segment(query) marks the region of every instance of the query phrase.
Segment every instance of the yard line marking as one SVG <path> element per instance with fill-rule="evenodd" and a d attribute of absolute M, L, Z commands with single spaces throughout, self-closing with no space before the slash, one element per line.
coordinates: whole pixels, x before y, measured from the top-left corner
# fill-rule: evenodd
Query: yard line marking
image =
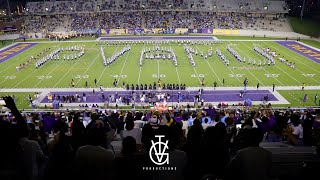
<path fill-rule="evenodd" d="M 297 60 L 297 62 L 301 63 L 307 67 L 311 69 L 314 69 L 304 63 L 302 62 L 301 62 L 294 57 L 292 58 Z M 298 68 L 294 68 L 297 70 L 303 74 L 305 73 Z M 313 77 L 310 77 L 310 78 L 318 83 L 320 83 L 320 81 L 315 80 Z M 280 51 L 280 52 L 289 56 L 289 57 L 293 57 L 288 54 L 284 52 Z M 277 49 L 279 52 L 279 49 L 274 47 L 273 48 L 273 49 Z M 270 45 L 266 43 L 265 43 L 263 44 Z M 317 73 L 320 71 L 316 71 Z"/>
<path fill-rule="evenodd" d="M 121 72 L 120 70 L 120 74 L 117 81 L 119 83 L 120 80 L 124 69 L 126 63 L 129 55 L 131 53 L 132 49 L 131 50 L 130 49 L 128 53 L 127 51 L 127 55 L 122 67 Z"/>
<path fill-rule="evenodd" d="M 225 65 L 229 70 L 232 74 L 235 74 L 231 69 L 229 66 Z M 237 80 L 241 83 L 241 80 L 236 76 L 235 76 Z M 222 44 L 219 45 L 223 48 L 224 48 L 222 45 Z M 221 60 L 218 56 L 219 61 L 221 61 Z"/>
<path fill-rule="evenodd" d="M 250 69 L 249 71 L 246 72 L 249 72 L 260 84 L 261 83 L 262 86 L 264 86 L 264 83 L 260 80 L 252 73 L 251 73 Z M 238 49 L 238 50 L 241 50 L 239 51 L 246 55 L 246 53 L 245 53 L 240 49 L 237 47 L 239 46 L 235 46 L 234 47 Z M 238 62 L 239 62 L 239 61 L 238 60 Z M 260 82 L 260 81 L 261 81 L 262 82 Z"/>
<path fill-rule="evenodd" d="M 100 75 L 97 81 L 99 83 L 105 71 L 109 66 L 106 66 Z M 117 47 L 113 53 L 112 56 L 114 55 L 119 47 L 117 44 Z"/>
<path fill-rule="evenodd" d="M 315 71 L 315 72 L 319 72 L 319 70 L 317 70 L 306 64 L 301 61 L 299 61 L 296 57 L 292 56 L 291 55 L 281 51 L 280 52 L 285 54 L 289 56 L 289 57 L 293 57 L 293 59 L 297 60 L 298 63 L 302 63 L 303 64 L 309 68 Z M 301 55 L 302 54 L 296 53 L 303 57 L 308 59 L 308 58 Z M 277 49 L 277 50 L 279 49 L 272 46 L 273 49 Z M 267 44 L 269 43 L 264 43 Z M 290 50 L 289 48 L 288 50 Z"/>
<path fill-rule="evenodd" d="M 53 88 L 55 88 L 61 81 L 62 80 L 63 80 L 66 75 L 73 69 L 75 69 L 73 67 L 79 63 L 81 61 L 79 60 L 71 66 L 71 68 L 69 68 L 67 72 L 63 75 L 63 77 L 59 79 L 59 81 L 55 84 Z M 93 45 L 89 48 L 91 48 L 95 45 L 93 43 Z"/>
<path fill-rule="evenodd" d="M 33 74 L 38 71 L 36 70 L 34 71 L 27 76 L 21 81 L 14 86 L 14 89 L 16 87 L 23 82 Z M 53 70 L 60 66 L 62 63 L 61 61 L 60 64 L 59 62 L 57 66 L 56 64 L 56 66 L 52 71 L 46 75 L 46 76 L 50 74 Z M 40 82 L 41 82 L 40 80 L 37 84 Z"/>
<path fill-rule="evenodd" d="M 7 67 L 7 68 L 0 72 L 0 74 L 4 72 L 10 68 L 12 67 L 10 66 Z M 9 76 L 14 76 L 20 71 L 17 71 L 13 74 Z M 0 84 L 1 84 L 9 79 L 6 79 L 0 82 Z M 30 53 L 28 53 L 28 55 L 26 57 L 30 56 L 30 54 L 33 55 Z M 34 50 L 31 52 L 35 52 L 35 48 Z M 32 46 L 31 50 L 33 48 Z M 20 58 L 19 60 L 21 60 Z M 12 66 L 14 66 L 13 64 Z M 10 59 L 11 59 L 11 58 L 10 57 Z"/>
<path fill-rule="evenodd" d="M 139 67 L 140 67 L 139 71 L 138 80 L 138 84 L 140 84 L 140 79 L 142 68 L 142 66 L 140 66 L 140 58 L 139 60 Z M 144 45 L 143 50 L 145 47 L 145 42 Z"/>
<path fill-rule="evenodd" d="M 159 80 L 160 78 L 160 70 L 159 59 L 157 59 L 158 71 L 158 76 L 157 76 Z"/>
<path fill-rule="evenodd" d="M 181 83 L 179 75 L 177 68 L 178 67 L 175 67 L 178 79 L 179 83 L 180 85 Z"/>
<path fill-rule="evenodd" d="M 275 77 L 272 77 L 282 85 L 285 85 Z M 249 48 L 249 52 L 250 51 L 252 50 L 253 51 L 250 47 L 240 41 L 240 43 L 244 44 L 245 46 Z M 269 74 L 270 74 L 272 73 L 268 72 L 264 67 L 263 70 Z M 254 52 L 254 56 L 258 57 L 258 54 L 257 56 L 256 52 Z M 259 57 L 259 58 L 260 58 L 261 57 Z"/>
<path fill-rule="evenodd" d="M 276 67 L 286 74 L 294 80 L 300 84 L 302 84 L 302 83 L 289 74 L 288 73 L 284 71 L 276 65 L 273 65 Z M 262 48 L 258 43 L 257 46 L 260 46 L 258 47 Z M 247 45 L 247 47 L 248 47 L 248 46 Z"/>
<path fill-rule="evenodd" d="M 82 75 L 81 77 L 85 75 L 90 68 L 94 63 L 96 60 L 96 58 L 97 60 L 100 55 L 100 53 L 98 53 L 98 54 L 94 59 L 86 70 Z M 77 82 L 76 81 L 75 86 L 80 82 L 81 78 L 79 78 Z"/>
<path fill-rule="evenodd" d="M 222 83 L 220 79 L 215 72 L 207 59 L 205 59 L 205 60 L 209 66 L 211 70 L 218 79 L 219 82 Z M 197 47 L 199 46 L 196 46 L 199 51 L 202 51 Z"/>
<path fill-rule="evenodd" d="M 138 84 L 140 84 L 140 76 L 142 68 L 140 67 L 138 79 Z"/>
<path fill-rule="evenodd" d="M 25 57 L 15 59 L 15 61 L 20 61 L 22 59 L 27 59 L 29 55 L 30 58 L 30 55 L 34 55 L 32 54 L 38 49 L 33 49 L 33 51 L 28 52 L 27 55 L 23 56 Z M 6 68 L 1 71 L 0 70 L 0 74 L 6 71 L 13 66 L 14 68 L 15 64 L 12 63 L 15 63 L 11 61 L 12 65 L 11 64 Z M 28 50 L 32 50 L 32 48 L 33 48 L 38 45 L 34 45 L 34 46 L 26 50 L 27 53 Z M 8 59 L 9 60 L 13 58 L 18 55 L 20 54 L 18 54 Z M 22 54 L 26 52 L 24 51 L 22 52 L 20 53 Z M 13 74 L 13 75 L 17 73 L 17 72 Z"/>
<path fill-rule="evenodd" d="M 27 76 L 21 81 L 14 86 L 14 89 L 16 87 L 23 82 L 33 74 L 38 71 L 36 70 L 35 70 Z M 63 61 L 59 62 L 61 63 L 58 63 L 58 65 L 55 65 L 57 66 L 53 68 L 46 76 L 47 76 L 55 69 L 61 65 Z M 56 61 L 55 60 L 51 60 L 49 61 L 48 59 L 49 63 L 51 61 L 54 61 L 54 64 L 57 64 Z M 42 80 L 38 81 L 34 87 L 39 83 L 42 82 L 43 78 Z"/>

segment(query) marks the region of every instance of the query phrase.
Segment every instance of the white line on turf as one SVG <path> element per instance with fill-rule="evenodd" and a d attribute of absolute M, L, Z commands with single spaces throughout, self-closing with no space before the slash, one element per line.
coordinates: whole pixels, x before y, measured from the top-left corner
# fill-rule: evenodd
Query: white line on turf
<path fill-rule="evenodd" d="M 300 84 L 302 84 L 302 83 L 292 76 L 286 72 L 284 71 L 276 65 L 273 65 L 284 73 L 286 74 L 294 80 Z M 262 48 L 258 43 L 257 46 L 260 46 L 258 47 Z"/>
<path fill-rule="evenodd" d="M 109 66 L 105 67 L 104 69 L 100 75 L 97 81 L 99 83 L 104 73 Z M 118 45 L 117 47 L 113 53 L 112 56 L 116 53 L 118 48 L 120 47 Z"/>
<path fill-rule="evenodd" d="M 20 53 L 24 54 L 27 53 L 27 55 L 26 55 L 22 58 L 17 58 L 13 60 L 16 61 L 20 61 L 21 59 L 25 59 L 25 60 L 29 59 L 32 54 L 33 56 L 33 53 L 39 49 L 33 47 L 37 46 L 35 44 L 34 46 Z M 4 69 L 1 70 L 3 71 L 0 71 L 0 74 L 6 71 L 10 68 L 13 68 L 17 66 L 19 64 L 12 64 L 14 63 L 11 59 L 10 63 L 13 63 L 11 64 Z M 15 57 L 16 56 L 20 55 L 21 54 L 16 54 L 16 55 L 12 57 L 5 61 L 9 61 L 10 59 Z M 15 73 L 14 73 L 15 75 L 18 71 Z M 30 51 L 31 50 L 33 51 Z"/>
<path fill-rule="evenodd" d="M 260 80 L 252 73 L 251 72 L 249 69 L 248 71 L 245 72 L 249 72 L 259 83 L 261 83 L 262 86 L 264 86 L 264 83 Z M 242 50 L 237 47 L 239 46 L 233 46 L 237 49 L 239 49 L 243 54 L 243 51 Z M 244 53 L 246 56 L 247 58 L 247 54 Z M 229 42 L 228 41 L 228 43 L 229 43 Z"/>
<path fill-rule="evenodd" d="M 128 52 L 127 51 L 127 55 L 122 67 L 121 72 L 120 70 L 120 74 L 117 81 L 119 85 L 121 77 L 125 66 L 129 55 L 131 53 L 132 49 Z"/>
<path fill-rule="evenodd" d="M 96 58 L 97 60 L 100 55 L 100 53 L 98 53 L 98 54 L 90 64 L 86 70 L 86 72 L 85 70 L 81 77 L 85 75 L 90 68 L 94 63 L 96 60 Z M 76 81 L 75 86 L 80 82 L 81 78 L 79 78 L 77 82 Z"/>
<path fill-rule="evenodd" d="M 318 71 L 309 66 L 296 58 L 294 56 L 290 56 L 292 55 L 286 53 L 282 51 L 279 51 L 279 49 L 273 46 L 271 47 L 274 49 L 275 49 L 280 52 L 286 55 L 287 55 L 292 58 L 298 61 L 295 62 L 300 63 L 304 65 L 310 69 L 311 69 L 317 72 L 318 73 L 319 73 L 319 69 Z M 298 68 L 294 68 L 299 71 L 303 74 L 308 74 L 306 73 L 305 73 Z M 312 77 L 309 77 L 318 83 L 320 83 L 320 82 L 316 80 Z M 270 46 L 269 44 L 265 43 L 263 44 L 265 44 L 269 46 Z"/>
<path fill-rule="evenodd" d="M 81 92 L 85 92 L 89 90 L 86 88 L 2 88 L 1 87 L 0 92 L 41 92 L 45 91 L 56 92 Z M 276 87 L 276 91 L 283 90 L 297 90 L 301 91 L 301 86 L 280 86 Z M 234 87 L 217 87 L 216 90 L 228 91 L 229 90 L 243 90 L 243 87 L 236 86 Z M 307 86 L 306 85 L 305 90 L 320 90 L 320 86 Z M 123 88 L 106 88 L 105 91 L 124 91 Z M 185 90 L 191 91 L 195 91 L 199 90 L 199 86 L 195 87 L 189 87 Z M 270 86 L 263 86 L 265 87 L 260 87 L 260 90 L 270 90 Z M 212 88 L 210 87 L 203 87 L 204 91 L 208 90 L 212 90 Z M 247 90 L 256 90 L 256 88 L 254 87 L 247 87 Z"/>
<path fill-rule="evenodd" d="M 178 69 L 179 68 L 175 67 L 178 79 L 179 83 L 180 84 L 181 84 L 180 75 L 179 77 Z"/>
<path fill-rule="evenodd" d="M 76 63 L 73 64 L 63 76 L 64 77 L 62 77 L 57 81 L 53 87 L 55 88 L 61 81 L 62 80 L 64 80 L 66 75 L 72 70 L 74 66 L 78 64 L 81 60 L 79 58 Z M 90 47 L 91 49 L 94 45 L 94 44 Z"/>
<path fill-rule="evenodd" d="M 160 68 L 159 59 L 157 59 L 158 71 L 158 76 L 157 76 L 159 80 L 160 78 Z"/>
<path fill-rule="evenodd" d="M 229 66 L 225 65 L 229 70 L 232 74 L 235 74 L 231 69 Z M 241 80 L 236 76 L 235 76 L 237 80 L 241 83 Z M 222 45 L 222 44 L 219 45 L 223 48 L 224 48 Z M 218 58 L 220 57 L 216 57 L 220 60 L 218 61 L 222 61 Z"/>
<path fill-rule="evenodd" d="M 139 71 L 138 80 L 138 84 L 140 84 L 140 78 L 142 69 L 142 65 L 141 67 L 139 63 L 139 68 L 140 66 Z M 146 44 L 144 42 L 144 47 L 143 47 L 144 49 Z"/>
<path fill-rule="evenodd" d="M 209 66 L 211 70 L 217 78 L 220 83 L 222 83 L 222 82 L 215 72 L 207 59 L 205 59 L 206 62 Z M 201 50 L 197 47 L 199 46 L 196 46 L 199 51 Z"/>
<path fill-rule="evenodd" d="M 142 67 L 140 67 L 138 78 L 138 84 L 140 84 L 140 77 L 142 69 Z"/>
<path fill-rule="evenodd" d="M 14 89 L 16 87 L 23 82 L 32 75 L 36 72 L 38 72 L 39 69 L 37 69 L 35 70 L 27 76 L 21 81 L 14 86 Z M 46 76 L 48 76 L 52 71 L 58 67 L 60 67 L 60 66 L 63 62 L 62 60 L 59 64 L 58 62 L 58 65 L 55 66 Z M 48 62 L 52 61 L 51 62 L 53 61 L 55 65 L 56 64 L 57 64 L 56 61 L 55 60 L 51 60 Z M 38 82 L 41 82 L 43 79 L 39 81 L 38 81 L 34 87 L 38 84 L 40 83 Z"/>
<path fill-rule="evenodd" d="M 240 41 L 240 43 L 244 44 L 247 48 L 248 46 L 249 51 L 247 52 L 252 51 L 253 51 L 250 47 Z M 279 82 L 279 84 L 284 85 L 284 84 L 275 77 L 273 77 L 275 80 Z M 264 67 L 263 69 L 266 73 L 270 74 L 272 73 L 268 72 Z M 255 52 L 253 53 L 255 57 L 261 58 L 262 57 L 258 57 L 258 55 L 254 53 L 257 53 Z M 242 50 L 239 51 L 244 52 Z"/>
<path fill-rule="evenodd" d="M 198 79 L 201 85 L 201 81 L 199 76 L 195 68 L 196 67 L 193 67 L 194 71 L 195 72 Z"/>
<path fill-rule="evenodd" d="M 15 65 L 13 64 L 12 66 L 8 66 L 7 68 L 0 72 L 0 74 L 4 72 L 10 68 L 14 68 Z M 37 49 L 32 49 L 34 50 L 30 52 L 33 52 L 31 53 L 28 53 L 28 55 L 24 57 L 27 57 L 24 59 L 28 59 L 27 58 L 31 56 L 29 55 L 33 55 L 31 54 L 34 53 Z M 16 72 L 10 75 L 10 76 L 14 76 L 18 73 L 20 72 L 18 71 L 16 71 Z M 9 79 L 6 79 L 0 82 L 0 84 L 1 84 Z M 32 63 L 31 65 L 26 68 L 33 66 L 34 67 Z M 27 52 L 29 50 L 28 48 Z M 11 63 L 13 63 L 12 61 Z"/>

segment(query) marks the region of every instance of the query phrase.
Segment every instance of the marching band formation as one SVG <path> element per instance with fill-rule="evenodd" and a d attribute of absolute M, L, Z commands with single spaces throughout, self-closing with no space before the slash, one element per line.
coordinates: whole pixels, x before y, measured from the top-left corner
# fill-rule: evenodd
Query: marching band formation
<path fill-rule="evenodd" d="M 192 55 L 193 54 L 195 53 L 196 54 L 198 53 L 192 48 L 187 45 L 184 45 L 184 48 L 186 52 L 190 62 L 194 68 L 195 66 L 196 65 Z"/>
<path fill-rule="evenodd" d="M 159 45 L 157 45 L 152 47 L 152 51 L 151 48 L 143 48 L 141 52 L 140 61 L 140 67 L 142 67 L 143 58 L 154 60 L 158 60 L 160 59 L 167 60 L 171 60 L 173 61 L 175 66 L 177 67 L 177 61 L 176 56 L 171 47 L 161 47 L 161 49 Z"/>
<path fill-rule="evenodd" d="M 254 47 L 254 51 L 265 57 L 268 61 L 268 66 L 270 66 L 270 64 L 275 65 L 275 60 L 273 59 L 277 56 L 276 55 L 272 53 L 273 54 L 269 54 L 269 52 L 267 51 L 265 51 L 256 46 Z M 261 66 L 261 62 L 259 59 L 259 63 L 258 65 L 260 64 Z M 256 61 L 255 63 L 255 59 L 253 63 L 255 66 Z M 264 66 L 266 63 L 267 62 L 264 62 Z M 249 61 L 248 62 L 250 65 Z"/>
<path fill-rule="evenodd" d="M 39 60 L 35 65 L 37 69 L 44 65 L 44 64 L 50 60 L 60 60 L 59 52 L 70 51 L 76 51 L 75 53 L 69 54 L 68 55 L 64 54 L 63 57 L 64 60 L 75 60 L 81 58 L 84 54 L 84 47 L 80 46 L 81 45 L 78 45 L 74 46 L 70 46 L 63 48 L 62 46 L 61 48 L 59 47 L 52 52 L 48 55 Z"/>
<path fill-rule="evenodd" d="M 240 62 L 242 62 L 242 58 L 230 45 L 229 43 L 227 46 L 228 47 L 226 47 L 229 52 Z"/>
<path fill-rule="evenodd" d="M 126 45 L 120 52 L 115 52 L 117 53 L 113 54 L 113 56 L 107 59 L 105 58 L 104 53 L 103 54 L 103 63 L 106 67 L 107 66 L 111 64 L 118 58 L 123 55 L 127 52 L 131 50 L 131 46 L 130 45 Z M 103 49 L 99 49 L 101 50 L 103 51 Z"/>
<path fill-rule="evenodd" d="M 227 66 L 229 66 L 230 63 L 229 60 L 226 59 L 226 58 L 221 52 L 218 48 L 216 48 L 216 52 L 217 56 L 221 59 L 219 60 L 223 60 L 221 61 Z"/>

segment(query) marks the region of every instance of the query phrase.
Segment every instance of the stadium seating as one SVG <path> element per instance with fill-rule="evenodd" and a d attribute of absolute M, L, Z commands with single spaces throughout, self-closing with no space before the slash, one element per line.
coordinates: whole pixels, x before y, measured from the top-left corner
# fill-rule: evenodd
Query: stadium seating
<path fill-rule="evenodd" d="M 264 30 L 277 31 L 291 31 L 289 24 L 283 16 L 275 15 L 288 13 L 287 7 L 285 1 L 264 0 L 244 1 L 229 0 L 221 1 L 208 1 L 210 0 L 194 1 L 185 0 L 183 1 L 175 1 L 171 0 L 161 1 L 156 0 L 152 1 L 148 1 L 126 0 L 122 1 L 106 0 L 93 0 L 91 1 L 77 0 L 78 1 L 28 2 L 26 8 L 26 13 L 27 17 L 24 24 L 23 32 L 28 33 L 38 31 L 48 32 L 61 31 L 73 31 L 90 32 L 95 31 L 100 28 L 104 29 L 121 28 L 165 28 L 169 27 L 180 28 L 190 28 L 194 29 L 205 28 L 232 29 Z M 54 16 L 40 17 L 45 14 L 49 14 Z"/>

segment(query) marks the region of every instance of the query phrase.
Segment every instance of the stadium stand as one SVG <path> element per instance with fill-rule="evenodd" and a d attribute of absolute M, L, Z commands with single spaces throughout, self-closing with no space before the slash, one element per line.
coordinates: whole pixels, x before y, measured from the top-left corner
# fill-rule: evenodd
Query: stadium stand
<path fill-rule="evenodd" d="M 229 0 L 223 1 L 191 1 L 187 0 L 181 1 L 174 1 L 170 0 L 164 1 L 139 1 L 133 0 L 113 1 L 95 0 L 87 2 L 88 1 L 77 0 L 79 1 L 27 2 L 26 16 L 24 32 L 34 32 L 34 29 L 40 29 L 44 32 L 65 31 L 79 31 L 81 28 L 81 33 L 89 31 L 95 31 L 100 28 L 104 29 L 119 28 L 166 28 L 170 27 L 179 28 L 191 28 L 195 29 L 200 28 L 237 29 L 258 30 L 283 31 L 292 31 L 284 15 L 288 12 L 285 1 L 264 0 L 244 1 Z M 40 15 L 51 15 L 44 18 Z M 53 29 L 51 25 L 55 25 Z"/>

